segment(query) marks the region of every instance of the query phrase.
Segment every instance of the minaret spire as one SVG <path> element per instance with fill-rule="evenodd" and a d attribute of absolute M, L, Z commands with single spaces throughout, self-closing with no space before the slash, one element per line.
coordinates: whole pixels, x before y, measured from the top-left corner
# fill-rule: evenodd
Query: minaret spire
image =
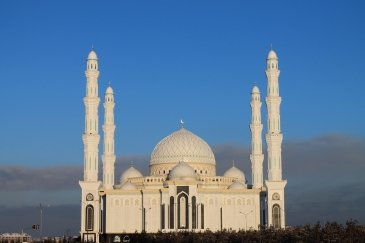
<path fill-rule="evenodd" d="M 84 181 L 90 181 L 94 182 L 98 181 L 98 146 L 100 137 L 98 133 L 98 108 L 100 100 L 98 96 L 98 79 L 99 75 L 98 66 L 98 59 L 96 54 L 93 50 L 88 54 L 87 61 L 87 67 L 85 73 L 87 81 L 86 88 L 86 96 L 84 97 L 85 113 L 85 128 L 83 136 L 84 150 Z"/>
<path fill-rule="evenodd" d="M 254 84 L 251 94 L 251 100 L 250 104 L 252 113 L 251 118 L 250 131 L 251 129 L 251 153 L 250 157 L 252 168 L 252 184 L 255 189 L 263 187 L 263 164 L 264 156 L 262 153 L 262 132 L 263 126 L 261 120 L 261 106 L 262 104 L 260 100 L 260 92 L 257 86 Z"/>
<path fill-rule="evenodd" d="M 113 90 L 110 86 L 106 89 L 104 105 L 104 121 L 103 130 L 104 134 L 103 147 L 103 153 L 102 157 L 103 165 L 103 183 L 105 189 L 112 189 L 114 185 L 114 166 L 116 157 L 114 151 L 114 134 L 115 130 L 114 115 L 114 108 L 115 106 Z"/>

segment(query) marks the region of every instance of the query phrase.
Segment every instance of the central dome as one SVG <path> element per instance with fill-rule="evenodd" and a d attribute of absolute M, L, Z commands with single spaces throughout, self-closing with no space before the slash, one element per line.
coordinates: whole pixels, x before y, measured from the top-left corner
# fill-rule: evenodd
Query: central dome
<path fill-rule="evenodd" d="M 183 160 L 189 164 L 194 163 L 202 163 L 215 165 L 215 158 L 213 153 L 209 145 L 202 139 L 196 135 L 184 128 L 182 128 L 179 130 L 174 132 L 160 141 L 156 146 L 153 151 L 151 157 L 150 165 L 165 163 L 177 163 Z"/>
<path fill-rule="evenodd" d="M 182 127 L 182 128 L 174 132 L 161 140 L 156 146 L 151 154 L 150 167 L 150 175 L 167 175 L 170 170 L 181 161 L 185 162 L 194 169 L 197 174 L 201 174 L 213 176 L 215 175 L 215 166 L 216 164 L 213 152 L 209 145 L 202 139 L 188 130 Z"/>

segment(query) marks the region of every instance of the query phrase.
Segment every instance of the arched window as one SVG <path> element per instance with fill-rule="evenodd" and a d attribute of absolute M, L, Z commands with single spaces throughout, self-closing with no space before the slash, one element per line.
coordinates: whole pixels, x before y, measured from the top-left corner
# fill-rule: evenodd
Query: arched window
<path fill-rule="evenodd" d="M 281 210 L 279 205 L 278 204 L 274 204 L 272 210 L 273 226 L 276 230 L 277 229 L 281 228 L 281 212 L 280 212 Z"/>
<path fill-rule="evenodd" d="M 189 227 L 189 219 L 188 200 L 188 195 L 184 193 L 180 193 L 177 197 L 177 228 L 182 229 L 188 229 Z"/>
<path fill-rule="evenodd" d="M 186 199 L 185 197 L 180 197 L 179 202 L 179 228 L 187 228 L 187 222 L 186 213 L 187 215 L 186 208 L 187 204 Z"/>
<path fill-rule="evenodd" d="M 85 230 L 88 231 L 93 231 L 94 223 L 94 209 L 92 205 L 87 205 L 86 208 L 86 215 Z"/>

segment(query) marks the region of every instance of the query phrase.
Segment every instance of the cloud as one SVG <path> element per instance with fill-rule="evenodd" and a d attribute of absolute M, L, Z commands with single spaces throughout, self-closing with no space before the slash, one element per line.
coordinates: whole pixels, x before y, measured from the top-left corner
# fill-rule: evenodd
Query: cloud
<path fill-rule="evenodd" d="M 311 184 L 313 180 L 320 181 L 321 184 L 330 182 L 345 182 L 362 179 L 362 172 L 365 171 L 365 139 L 352 137 L 343 135 L 327 135 L 303 141 L 288 141 L 283 144 L 283 177 L 288 179 L 292 183 L 301 183 Z M 0 190 L 10 190 L 14 191 L 29 190 L 61 190 L 78 188 L 78 182 L 82 177 L 82 164 L 78 166 L 59 166 L 43 168 L 38 168 L 22 166 L 4 165 L 0 165 Z M 222 175 L 231 165 L 234 159 L 236 167 L 243 169 L 249 182 L 251 175 L 250 148 L 237 145 L 227 144 L 212 146 L 217 162 L 217 174 Z M 131 163 L 145 175 L 148 175 L 149 169 L 149 155 L 133 155 L 131 156 L 118 156 L 115 167 L 116 181 L 118 183 L 121 173 L 127 169 Z M 264 175 L 267 175 L 267 166 L 265 148 L 264 149 L 265 160 L 264 163 Z M 101 164 L 99 171 L 101 171 Z"/>
<path fill-rule="evenodd" d="M 57 206 L 44 207 L 43 212 L 43 236 L 61 236 L 66 234 L 71 235 L 79 235 L 80 219 L 81 219 L 80 212 L 80 205 L 59 205 Z M 40 232 L 31 229 L 32 225 L 36 224 L 40 224 L 40 210 L 39 205 L 35 204 L 31 206 L 15 207 L 10 207 L 0 206 L 0 213 L 1 217 L 0 224 L 0 233 L 7 232 L 21 232 L 22 230 L 26 233 L 30 234 L 34 237 L 39 237 Z"/>
<path fill-rule="evenodd" d="M 62 166 L 43 168 L 36 168 L 21 166 L 8 166 L 2 165 L 0 168 L 0 190 L 7 190 L 11 191 L 18 190 L 60 190 L 69 189 L 77 187 L 79 181 L 82 177 L 82 165 L 78 166 Z"/>
<path fill-rule="evenodd" d="M 365 180 L 363 174 L 365 170 L 365 139 L 337 134 L 332 134 L 301 141 L 288 141 L 284 143 L 282 148 L 283 154 L 283 178 L 289 180 L 286 189 L 286 199 L 287 221 L 290 225 L 300 225 L 308 223 L 314 224 L 318 221 L 337 221 L 343 223 L 348 219 L 353 218 L 365 224 L 365 208 L 362 206 L 365 199 Z M 251 173 L 251 168 L 249 157 L 250 152 L 249 148 L 236 145 L 225 145 L 218 145 L 213 147 L 217 162 L 217 169 L 221 175 L 231 160 L 236 160 L 236 166 L 244 170 L 247 179 L 250 183 Z M 267 178 L 267 154 L 264 153 L 265 157 L 264 166 L 264 177 Z"/>
<path fill-rule="evenodd" d="M 313 187 L 307 189 L 305 186 L 295 186 L 287 187 L 286 194 L 286 205 L 287 221 L 289 225 L 296 225 L 313 224 L 319 221 L 322 223 L 335 221 L 340 223 L 344 223 L 350 219 L 355 219 L 364 225 L 365 221 L 365 210 L 363 205 L 365 198 L 365 189 L 362 182 L 356 183 L 348 183 L 341 185 L 329 185 L 332 183 L 327 183 L 324 185 L 317 188 Z"/>
<path fill-rule="evenodd" d="M 345 183 L 350 181 L 363 180 L 362 174 L 365 169 L 365 139 L 336 134 L 332 134 L 301 141 L 288 141 L 284 143 L 282 147 L 283 165 L 283 177 L 287 179 L 292 183 L 304 183 L 308 184 L 319 183 Z M 226 144 L 224 145 L 217 145 L 212 147 L 214 151 L 217 163 L 217 173 L 221 175 L 232 165 L 232 160 L 235 160 L 235 166 L 244 170 L 246 177 L 250 181 L 251 175 L 250 148 L 237 145 Z M 264 146 L 264 177 L 267 176 L 267 154 Z"/>
<path fill-rule="evenodd" d="M 299 225 L 321 221 L 337 221 L 342 223 L 349 218 L 354 218 L 365 224 L 365 208 L 362 204 L 365 200 L 365 180 L 363 174 L 365 170 L 365 139 L 337 134 L 333 134 L 305 140 L 287 141 L 283 144 L 283 178 L 288 180 L 286 191 L 286 200 L 287 222 L 291 225 Z M 79 197 L 79 189 L 78 182 L 82 176 L 82 166 L 63 166 L 43 168 L 36 168 L 20 166 L 4 166 L 0 167 L 0 193 L 2 193 L 2 201 L 0 205 L 0 215 L 7 222 L 13 222 L 18 225 L 12 218 L 21 218 L 25 208 L 31 208 L 20 204 L 31 205 L 37 205 L 40 201 L 52 204 L 55 218 L 49 221 L 56 222 L 58 217 L 63 217 L 65 222 L 72 219 L 77 220 L 69 223 L 70 227 L 75 227 L 74 231 L 78 230 L 80 213 L 78 209 Z M 212 146 L 217 162 L 217 174 L 222 175 L 232 164 L 232 160 L 235 160 L 235 165 L 244 170 L 249 183 L 251 179 L 251 164 L 249 158 L 250 148 L 232 144 L 224 144 Z M 149 155 L 144 155 L 118 157 L 116 163 L 116 183 L 118 183 L 120 174 L 127 169 L 132 161 L 134 166 L 141 171 L 144 175 L 148 175 Z M 62 208 L 64 203 L 76 204 L 70 208 Z M 267 163 L 265 157 L 264 166 L 264 176 L 267 176 Z M 63 234 L 64 229 L 59 228 L 59 234 Z M 10 205 L 24 206 L 15 208 Z"/>
<path fill-rule="evenodd" d="M 115 165 L 115 169 L 116 175 L 115 181 L 118 182 L 122 173 L 132 165 L 137 169 L 144 175 L 148 175 L 149 173 L 149 169 L 148 164 L 149 166 L 150 157 L 146 155 L 132 155 L 130 156 L 121 156 L 117 157 Z"/>
<path fill-rule="evenodd" d="M 365 169 L 365 139 L 335 134 L 336 135 L 329 135 L 315 138 L 310 140 L 302 141 L 290 141 L 283 144 L 284 158 L 285 164 L 283 165 L 288 175 L 299 174 L 306 172 L 325 174 L 341 173 L 346 175 L 350 173 Z"/>
<path fill-rule="evenodd" d="M 235 166 L 239 168 L 245 172 L 246 180 L 251 175 L 247 172 L 251 172 L 251 166 L 249 158 L 250 154 L 250 150 L 249 148 L 236 145 L 228 144 L 224 144 L 222 145 L 216 145 L 212 147 L 215 157 L 217 166 L 216 167 L 218 175 L 223 175 L 226 170 L 232 166 L 234 160 Z"/>

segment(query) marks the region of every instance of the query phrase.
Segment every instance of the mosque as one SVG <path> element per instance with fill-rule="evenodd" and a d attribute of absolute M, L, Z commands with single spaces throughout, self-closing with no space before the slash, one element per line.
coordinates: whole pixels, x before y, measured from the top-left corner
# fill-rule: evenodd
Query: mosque
<path fill-rule="evenodd" d="M 149 167 L 149 175 L 144 175 L 132 166 L 121 173 L 120 180 L 116 182 L 114 165 L 116 158 L 114 150 L 114 108 L 115 104 L 113 90 L 110 86 L 105 90 L 104 107 L 102 170 L 102 181 L 99 180 L 99 140 L 100 142 L 98 108 L 100 101 L 98 94 L 98 84 L 99 70 L 97 53 L 93 50 L 88 54 L 86 66 L 86 94 L 84 98 L 85 112 L 85 128 L 82 138 L 84 146 L 84 179 L 79 182 L 81 189 L 81 233 L 82 241 L 103 242 L 119 242 L 123 234 L 139 232 L 203 231 L 240 230 L 259 229 L 260 225 L 278 228 L 285 228 L 285 210 L 284 191 L 287 181 L 282 179 L 282 164 L 281 153 L 282 135 L 280 125 L 280 106 L 278 57 L 271 48 L 266 59 L 267 93 L 266 99 L 267 111 L 267 129 L 266 140 L 267 148 L 268 174 L 264 181 L 263 170 L 262 131 L 260 90 L 256 85 L 251 90 L 251 121 L 250 125 L 251 135 L 251 156 L 252 182 L 248 185 L 244 172 L 233 166 L 222 175 L 216 175 L 216 161 L 212 148 L 201 138 L 182 126 L 176 131 L 165 137 L 157 144 L 152 152 Z"/>

